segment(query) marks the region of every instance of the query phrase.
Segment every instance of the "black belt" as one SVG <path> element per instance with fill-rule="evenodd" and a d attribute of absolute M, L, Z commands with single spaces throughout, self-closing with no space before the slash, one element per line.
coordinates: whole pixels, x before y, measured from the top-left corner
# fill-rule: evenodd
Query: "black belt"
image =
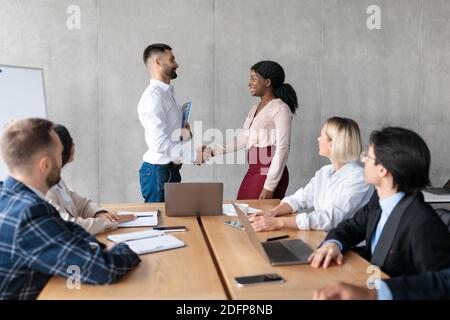
<path fill-rule="evenodd" d="M 167 164 L 157 164 L 155 165 L 165 168 L 176 169 L 180 170 L 182 166 L 181 162 L 180 164 L 176 164 L 173 162 L 171 162 Z"/>

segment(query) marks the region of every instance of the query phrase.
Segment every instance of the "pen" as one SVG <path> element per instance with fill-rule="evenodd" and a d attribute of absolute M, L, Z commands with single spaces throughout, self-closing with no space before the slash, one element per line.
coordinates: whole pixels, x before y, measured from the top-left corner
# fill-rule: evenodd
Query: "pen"
<path fill-rule="evenodd" d="M 289 238 L 289 235 L 282 235 L 280 236 L 275 237 L 271 238 L 269 238 L 265 241 L 267 242 L 277 240 L 286 239 L 284 238 Z"/>

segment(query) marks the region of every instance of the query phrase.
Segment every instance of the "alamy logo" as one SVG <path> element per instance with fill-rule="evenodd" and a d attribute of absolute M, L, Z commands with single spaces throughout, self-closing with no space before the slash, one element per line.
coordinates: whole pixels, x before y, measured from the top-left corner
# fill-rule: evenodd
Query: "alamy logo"
<path fill-rule="evenodd" d="M 380 289 L 381 271 L 379 267 L 374 265 L 371 265 L 367 268 L 366 273 L 371 274 L 372 274 L 368 279 L 366 283 L 368 289 Z"/>
<path fill-rule="evenodd" d="M 72 30 L 77 30 L 81 29 L 81 8 L 77 5 L 71 5 L 67 7 L 66 13 L 70 15 L 67 19 L 66 23 L 67 29 Z"/>
<path fill-rule="evenodd" d="M 379 6 L 375 5 L 371 5 L 367 8 L 366 13 L 370 15 L 367 20 L 366 24 L 368 29 L 371 30 L 377 30 L 381 29 L 381 10 Z"/>
<path fill-rule="evenodd" d="M 76 265 L 72 265 L 67 268 L 67 273 L 71 275 L 67 278 L 66 284 L 67 288 L 71 290 L 77 290 L 81 289 L 81 274 L 80 267 Z"/>

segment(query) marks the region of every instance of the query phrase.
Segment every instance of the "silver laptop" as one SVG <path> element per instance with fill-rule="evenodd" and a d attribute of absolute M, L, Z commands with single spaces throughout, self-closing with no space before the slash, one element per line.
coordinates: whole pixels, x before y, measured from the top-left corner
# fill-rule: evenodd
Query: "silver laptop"
<path fill-rule="evenodd" d="M 222 215 L 223 191 L 223 183 L 165 183 L 165 211 L 167 216 L 207 216 Z"/>
<path fill-rule="evenodd" d="M 307 264 L 308 262 L 308 258 L 313 251 L 309 246 L 300 239 L 283 240 L 266 242 L 261 242 L 246 216 L 239 207 L 233 204 L 238 216 L 240 222 L 241 222 L 245 229 L 244 229 L 252 244 L 255 248 L 264 258 L 268 260 L 270 264 L 275 266 L 280 265 Z"/>
<path fill-rule="evenodd" d="M 450 193 L 450 180 L 448 180 L 444 185 L 444 186 L 440 188 L 438 187 L 432 187 L 426 188 L 423 190 L 437 195 L 449 195 Z"/>

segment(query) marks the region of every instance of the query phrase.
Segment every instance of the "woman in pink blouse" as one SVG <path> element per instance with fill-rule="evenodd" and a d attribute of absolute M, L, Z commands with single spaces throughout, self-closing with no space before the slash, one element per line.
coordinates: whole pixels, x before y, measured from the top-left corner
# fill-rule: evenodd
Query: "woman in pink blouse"
<path fill-rule="evenodd" d="M 260 61 L 250 68 L 250 80 L 248 84 L 252 96 L 260 97 L 260 103 L 252 107 L 244 123 L 244 130 L 231 141 L 227 141 L 225 145 L 216 145 L 204 148 L 203 155 L 204 162 L 212 156 L 236 151 L 245 147 L 248 151 L 247 157 L 249 168 L 240 186 L 237 199 L 262 199 L 283 198 L 289 183 L 289 174 L 286 166 L 290 145 L 292 117 L 298 106 L 297 95 L 291 85 L 284 83 L 285 75 L 283 68 L 277 63 L 273 61 Z"/>

